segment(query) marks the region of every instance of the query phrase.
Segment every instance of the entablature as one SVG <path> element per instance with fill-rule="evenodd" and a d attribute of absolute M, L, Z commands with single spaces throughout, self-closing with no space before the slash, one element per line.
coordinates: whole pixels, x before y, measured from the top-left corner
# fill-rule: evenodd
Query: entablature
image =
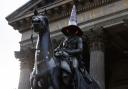
<path fill-rule="evenodd" d="M 47 15 L 49 19 L 49 20 L 51 23 L 58 20 L 62 19 L 70 15 L 71 9 L 73 4 L 73 0 L 56 0 L 53 2 L 44 6 L 45 5 L 43 5 L 40 3 L 43 3 L 42 0 L 41 1 L 39 0 L 37 1 L 31 5 L 30 6 L 29 8 L 25 9 L 24 10 L 22 13 L 18 12 L 20 13 L 15 16 L 10 18 L 11 17 L 7 17 L 7 19 L 10 25 L 14 27 L 14 29 L 18 29 L 20 32 L 21 28 L 22 30 L 26 30 L 28 27 L 26 28 L 22 28 L 22 27 L 27 27 L 23 25 L 26 24 L 24 21 L 21 20 L 29 19 L 29 21 L 30 21 L 28 26 L 29 26 L 30 29 L 31 23 L 31 18 L 33 15 L 33 11 L 36 7 L 37 9 L 40 13 L 44 13 L 45 9 L 47 11 Z M 118 1 L 116 0 L 94 0 L 93 2 L 89 2 L 89 0 L 85 1 L 87 0 L 79 0 L 79 2 L 75 5 L 77 5 L 77 9 L 78 13 L 80 13 L 88 11 L 94 8 L 100 7 L 100 6 L 111 3 L 115 1 Z M 42 5 L 38 5 L 40 4 L 41 4 Z M 21 27 L 19 26 L 23 26 Z"/>

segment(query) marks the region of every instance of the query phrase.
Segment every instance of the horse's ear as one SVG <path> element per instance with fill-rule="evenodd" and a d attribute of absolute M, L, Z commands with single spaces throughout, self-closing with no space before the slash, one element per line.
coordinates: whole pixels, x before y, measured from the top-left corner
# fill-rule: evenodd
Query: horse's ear
<path fill-rule="evenodd" d="M 37 10 L 35 8 L 34 13 L 34 15 L 38 15 L 39 14 Z"/>

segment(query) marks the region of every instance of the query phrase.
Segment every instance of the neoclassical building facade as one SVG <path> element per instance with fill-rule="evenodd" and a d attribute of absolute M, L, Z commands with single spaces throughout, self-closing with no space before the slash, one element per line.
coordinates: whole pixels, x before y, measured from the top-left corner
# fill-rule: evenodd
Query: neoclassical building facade
<path fill-rule="evenodd" d="M 88 63 L 90 75 L 97 81 L 101 88 L 102 89 L 128 89 L 128 34 L 128 0 L 74 0 L 76 1 L 78 17 L 78 23 L 79 27 L 83 30 L 84 34 L 84 36 L 88 38 L 88 43 L 90 50 L 90 59 Z M 63 38 L 63 35 L 60 30 L 63 27 L 67 26 L 70 13 L 72 8 L 73 2 L 73 0 L 29 0 L 28 2 L 5 18 L 7 19 L 9 25 L 11 25 L 14 29 L 19 31 L 22 35 L 22 37 L 20 43 L 20 51 L 16 51 L 15 54 L 16 58 L 18 58 L 20 62 L 20 74 L 19 85 L 18 89 L 30 89 L 29 78 L 31 72 L 33 68 L 34 58 L 34 52 L 37 36 L 36 32 L 34 35 L 33 41 L 34 45 L 33 45 L 31 40 L 32 28 L 31 17 L 32 19 L 34 9 L 37 9 L 40 13 L 44 13 L 45 9 L 47 11 L 47 15 L 49 19 L 51 36 L 53 46 L 56 47 Z"/>

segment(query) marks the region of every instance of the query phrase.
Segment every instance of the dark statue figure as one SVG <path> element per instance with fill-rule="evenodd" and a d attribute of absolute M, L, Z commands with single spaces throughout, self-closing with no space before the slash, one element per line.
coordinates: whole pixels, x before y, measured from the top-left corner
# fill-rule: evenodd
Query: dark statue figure
<path fill-rule="evenodd" d="M 35 9 L 34 15 L 32 19 L 33 28 L 36 33 L 38 33 L 38 38 L 36 47 L 35 58 L 35 62 L 33 71 L 30 76 L 30 80 L 31 88 L 34 89 L 100 89 L 98 85 L 95 81 L 95 80 L 91 78 L 86 70 L 86 68 L 84 64 L 85 62 L 83 55 L 83 49 L 84 51 L 82 35 L 83 33 L 79 27 L 74 25 L 70 25 L 67 29 L 67 27 L 61 29 L 62 33 L 65 35 L 65 39 L 54 51 L 52 48 L 50 37 L 49 25 L 47 16 L 43 15 L 40 15 Z"/>

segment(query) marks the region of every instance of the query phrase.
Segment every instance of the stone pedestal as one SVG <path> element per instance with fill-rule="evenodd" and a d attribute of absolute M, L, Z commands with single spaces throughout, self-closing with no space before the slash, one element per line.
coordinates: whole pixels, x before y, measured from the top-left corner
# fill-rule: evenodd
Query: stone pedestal
<path fill-rule="evenodd" d="M 98 29 L 94 29 L 94 31 L 91 31 L 92 35 L 91 33 L 90 48 L 90 75 L 94 78 L 101 88 L 101 89 L 105 89 L 105 75 L 104 60 L 105 60 L 104 55 L 104 48 L 103 37 L 103 33 L 102 28 L 96 28 Z"/>

